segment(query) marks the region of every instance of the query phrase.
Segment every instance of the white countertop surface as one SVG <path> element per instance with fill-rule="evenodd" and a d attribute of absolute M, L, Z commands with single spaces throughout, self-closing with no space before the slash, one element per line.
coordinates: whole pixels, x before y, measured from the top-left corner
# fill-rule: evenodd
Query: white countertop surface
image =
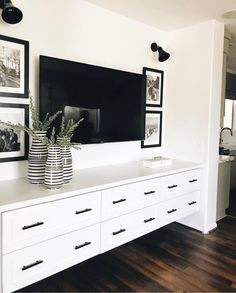
<path fill-rule="evenodd" d="M 235 160 L 234 155 L 219 155 L 219 163 L 226 163 L 226 162 L 230 163 L 234 161 Z"/>
<path fill-rule="evenodd" d="M 43 184 L 35 185 L 28 182 L 27 178 L 22 178 L 13 180 L 1 181 L 0 184 L 0 211 L 5 211 L 22 207 L 46 202 L 60 199 L 81 194 L 100 190 L 110 188 L 116 186 L 168 175 L 178 172 L 182 172 L 194 169 L 201 168 L 202 164 L 182 161 L 172 160 L 172 164 L 168 166 L 156 168 L 151 168 L 143 167 L 142 161 L 131 162 L 120 164 L 93 168 L 80 170 L 75 171 L 72 181 L 68 184 L 63 186 L 61 189 L 53 190 L 48 190 Z"/>

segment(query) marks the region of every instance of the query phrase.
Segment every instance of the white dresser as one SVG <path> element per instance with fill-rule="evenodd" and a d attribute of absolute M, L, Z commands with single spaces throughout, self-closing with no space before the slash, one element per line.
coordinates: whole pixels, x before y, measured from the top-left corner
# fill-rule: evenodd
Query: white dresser
<path fill-rule="evenodd" d="M 1 286 L 2 292 L 12 292 L 94 256 L 109 250 L 161 227 L 167 224 L 185 217 L 198 211 L 200 206 L 201 192 L 201 165 L 189 162 L 173 161 L 171 166 L 153 169 L 143 167 L 141 162 L 134 162 L 117 165 L 82 170 L 76 172 L 71 183 L 59 190 L 51 191 L 40 185 L 32 185 L 28 183 L 26 178 L 0 182 L 1 242 Z"/>

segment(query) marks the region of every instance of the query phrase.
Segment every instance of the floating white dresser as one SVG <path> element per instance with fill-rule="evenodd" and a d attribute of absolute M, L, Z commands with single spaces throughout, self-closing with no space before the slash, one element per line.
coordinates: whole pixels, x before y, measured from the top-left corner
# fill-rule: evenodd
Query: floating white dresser
<path fill-rule="evenodd" d="M 1 290 L 5 293 L 17 290 L 94 256 L 109 250 L 161 227 L 167 224 L 199 211 L 201 194 L 201 165 L 193 163 L 173 160 L 170 166 L 153 169 L 143 167 L 141 162 L 133 162 L 122 164 L 81 170 L 76 172 L 71 183 L 58 190 L 48 190 L 42 185 L 33 185 L 28 183 L 26 178 L 0 182 L 1 242 Z"/>

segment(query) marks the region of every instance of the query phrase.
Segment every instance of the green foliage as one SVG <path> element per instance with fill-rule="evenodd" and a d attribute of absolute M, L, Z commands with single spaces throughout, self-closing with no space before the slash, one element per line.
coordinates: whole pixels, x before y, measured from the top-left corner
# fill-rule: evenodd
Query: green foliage
<path fill-rule="evenodd" d="M 74 123 L 73 119 L 69 119 L 66 124 L 65 119 L 65 118 L 66 117 L 62 116 L 60 127 L 59 137 L 63 138 L 65 137 L 70 140 L 72 138 L 74 130 L 78 127 L 81 121 L 83 121 L 84 118 L 80 119 L 78 122 Z"/>
<path fill-rule="evenodd" d="M 30 107 L 32 123 L 32 129 L 24 125 L 19 124 L 14 124 L 10 122 L 5 122 L 0 120 L 0 125 L 3 125 L 7 127 L 12 128 L 16 130 L 25 132 L 33 138 L 38 140 L 48 146 L 51 146 L 56 144 L 60 146 L 70 146 L 78 150 L 81 148 L 76 144 L 70 143 L 74 131 L 78 126 L 83 119 L 82 117 L 78 122 L 74 123 L 73 119 L 69 119 L 66 124 L 64 116 L 62 116 L 60 127 L 60 130 L 57 141 L 56 138 L 55 127 L 53 127 L 51 133 L 50 137 L 42 137 L 37 135 L 37 131 L 47 131 L 50 127 L 51 123 L 63 112 L 59 111 L 55 114 L 51 116 L 47 113 L 43 121 L 40 121 L 38 112 L 37 112 L 31 96 L 30 97 Z"/>
<path fill-rule="evenodd" d="M 47 113 L 43 121 L 41 121 L 40 122 L 38 110 L 37 112 L 32 96 L 30 96 L 30 106 L 29 104 L 30 109 L 32 122 L 33 130 L 36 131 L 47 131 L 52 123 L 57 117 L 59 115 L 63 112 L 61 111 L 59 111 L 54 114 L 55 115 L 49 116 L 49 113 Z"/>
<path fill-rule="evenodd" d="M 26 126 L 21 125 L 20 123 L 16 124 L 14 124 L 8 121 L 9 122 L 5 122 L 1 120 L 0 121 L 0 125 L 3 125 L 7 127 L 12 128 L 15 130 L 26 132 L 27 134 L 32 136 L 33 138 L 37 138 L 37 134 L 31 129 Z"/>
<path fill-rule="evenodd" d="M 56 145 L 55 129 L 55 127 L 53 127 L 52 130 L 51 134 L 49 138 L 48 137 L 38 138 L 38 139 L 49 147 L 50 146 Z"/>
<path fill-rule="evenodd" d="M 75 130 L 83 120 L 84 118 L 81 119 L 77 122 L 75 123 L 72 118 L 68 120 L 66 124 L 65 119 L 65 118 L 66 117 L 62 116 L 60 127 L 60 130 L 57 142 L 60 146 L 71 146 L 76 149 L 80 149 L 81 148 L 77 145 L 79 144 L 74 144 L 70 143 L 70 141 L 72 137 Z"/>

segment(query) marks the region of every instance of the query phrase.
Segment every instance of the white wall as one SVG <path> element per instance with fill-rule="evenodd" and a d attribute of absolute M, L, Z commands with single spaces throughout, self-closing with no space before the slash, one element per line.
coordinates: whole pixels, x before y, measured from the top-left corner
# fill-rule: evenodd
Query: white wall
<path fill-rule="evenodd" d="M 172 56 L 167 69 L 166 114 L 165 149 L 167 155 L 185 160 L 202 162 L 204 165 L 204 170 L 202 180 L 203 184 L 202 203 L 202 209 L 200 213 L 194 217 L 190 217 L 182 222 L 200 230 L 208 231 L 216 227 L 216 207 L 217 185 L 218 157 L 219 120 L 220 106 L 222 67 L 224 26 L 220 23 L 215 21 L 209 21 L 191 27 L 173 32 L 169 33 L 169 46 L 173 48 Z"/>
<path fill-rule="evenodd" d="M 68 1 L 56 0 L 15 0 L 14 4 L 20 8 L 24 14 L 24 18 L 18 25 L 10 25 L 0 22 L 1 30 L 1 34 L 27 40 L 30 42 L 30 90 L 34 97 L 38 97 L 38 58 L 40 54 L 62 58 L 119 69 L 140 73 L 142 73 L 143 66 L 159 69 L 163 69 L 163 64 L 154 61 L 153 54 L 150 48 L 151 42 L 157 42 L 164 46 L 164 34 L 160 31 L 140 23 L 98 7 L 82 0 L 72 0 Z M 82 147 L 82 151 L 73 152 L 74 168 L 86 168 L 100 165 L 117 163 L 127 161 L 137 160 L 144 157 L 151 157 L 162 154 L 163 148 L 158 148 L 140 149 L 140 142 L 127 142 L 123 143 L 110 143 L 102 145 L 87 145 Z M 26 175 L 27 162 L 0 163 L 0 180 L 8 179 Z M 4 101 L 13 101 L 13 99 L 8 99 Z M 0 101 L 5 100 L 0 97 Z"/>
<path fill-rule="evenodd" d="M 177 31 L 166 33 L 108 11 L 81 0 L 64 1 L 60 0 L 14 0 L 15 5 L 19 6 L 24 13 L 24 19 L 20 24 L 12 25 L 1 23 L 1 34 L 7 35 L 28 40 L 30 44 L 30 90 L 36 98 L 38 94 L 38 56 L 41 54 L 130 71 L 141 73 L 143 66 L 165 70 L 164 98 L 163 146 L 159 148 L 141 149 L 140 142 L 130 142 L 83 146 L 82 151 L 73 152 L 74 168 L 85 168 L 89 167 L 135 160 L 156 155 L 164 155 L 185 160 L 200 162 L 204 164 L 202 203 L 202 210 L 197 216 L 186 219 L 185 223 L 206 232 L 215 227 L 217 173 L 218 167 L 218 139 L 220 96 L 224 26 L 216 21 L 210 21 Z M 0 163 L 0 174 L 1 180 L 26 175 L 26 162 Z M 171 58 L 163 64 L 155 62 L 149 45 L 155 41 L 171 53 Z"/>

